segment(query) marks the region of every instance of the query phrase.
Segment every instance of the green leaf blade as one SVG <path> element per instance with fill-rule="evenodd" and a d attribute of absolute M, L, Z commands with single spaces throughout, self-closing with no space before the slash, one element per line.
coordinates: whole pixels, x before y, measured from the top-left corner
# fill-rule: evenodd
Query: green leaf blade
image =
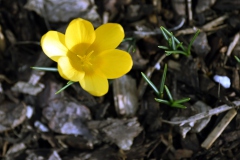
<path fill-rule="evenodd" d="M 159 95 L 159 92 L 155 85 L 151 82 L 143 72 L 141 72 L 142 75 L 146 82 L 147 82 L 157 95 Z"/>
<path fill-rule="evenodd" d="M 49 67 L 30 67 L 35 70 L 47 71 L 58 72 L 58 69 L 57 68 Z"/>
<path fill-rule="evenodd" d="M 72 81 L 68 81 L 66 85 L 56 92 L 55 94 L 58 94 L 67 88 L 74 83 L 76 83 Z"/>

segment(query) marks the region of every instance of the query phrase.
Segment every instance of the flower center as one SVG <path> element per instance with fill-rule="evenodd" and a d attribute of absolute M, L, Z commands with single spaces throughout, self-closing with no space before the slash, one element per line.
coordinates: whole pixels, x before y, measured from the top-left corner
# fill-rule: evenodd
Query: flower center
<path fill-rule="evenodd" d="M 92 51 L 87 54 L 82 56 L 78 55 L 76 55 L 80 58 L 81 62 L 81 64 L 84 68 L 85 65 L 85 67 L 90 65 L 91 67 L 92 63 L 89 61 L 91 60 L 91 56 L 94 51 Z"/>

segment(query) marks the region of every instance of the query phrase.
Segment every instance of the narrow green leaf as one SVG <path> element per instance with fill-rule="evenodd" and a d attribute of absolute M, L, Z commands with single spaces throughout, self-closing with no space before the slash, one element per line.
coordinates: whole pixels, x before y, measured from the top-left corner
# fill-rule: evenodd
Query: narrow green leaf
<path fill-rule="evenodd" d="M 190 44 L 189 44 L 187 52 L 188 52 L 188 55 L 190 55 L 191 47 L 193 43 L 199 34 L 200 33 L 200 29 L 199 31 L 198 29 L 194 36 L 190 41 Z"/>
<path fill-rule="evenodd" d="M 162 31 L 163 32 L 170 37 L 171 35 L 171 33 L 164 27 L 162 26 L 160 27 Z"/>
<path fill-rule="evenodd" d="M 31 67 L 32 69 L 44 71 L 51 71 L 56 72 L 59 70 L 57 68 L 47 67 Z"/>
<path fill-rule="evenodd" d="M 68 81 L 67 84 L 72 84 L 76 82 L 70 81 Z"/>
<path fill-rule="evenodd" d="M 164 69 L 164 70 L 161 81 L 160 86 L 160 91 L 159 89 L 160 93 L 160 98 L 163 98 L 164 87 L 166 78 L 167 68 L 167 64 L 165 64 Z"/>
<path fill-rule="evenodd" d="M 166 50 L 169 50 L 169 48 L 165 46 L 158 46 L 158 48 Z"/>
<path fill-rule="evenodd" d="M 172 47 L 172 41 L 170 37 L 168 40 L 168 44 L 171 49 Z"/>
<path fill-rule="evenodd" d="M 74 83 L 76 83 L 72 81 L 68 81 L 67 84 L 68 85 L 66 85 L 58 91 L 54 94 L 57 94 L 61 92 L 67 88 Z"/>
<path fill-rule="evenodd" d="M 173 99 L 171 94 L 167 86 L 165 85 L 164 84 L 165 90 L 168 96 L 170 101 L 173 102 Z"/>
<path fill-rule="evenodd" d="M 174 103 L 179 103 L 177 104 L 181 103 L 184 103 L 189 101 L 191 99 L 189 98 L 185 98 L 178 100 L 174 100 Z"/>
<path fill-rule="evenodd" d="M 161 26 L 161 27 L 163 31 L 161 32 L 163 32 L 169 36 L 170 38 L 172 34 L 171 32 L 170 32 L 165 28 Z M 174 39 L 177 44 L 181 43 L 180 42 L 174 35 Z"/>
<path fill-rule="evenodd" d="M 165 39 L 165 40 L 169 41 L 167 40 L 169 39 L 166 33 L 165 32 L 166 29 L 165 28 L 161 26 L 160 28 Z"/>
<path fill-rule="evenodd" d="M 174 36 L 173 38 L 176 43 L 184 52 L 187 52 L 186 48 L 182 45 L 178 45 L 178 44 L 182 43 Z M 165 36 L 168 37 L 168 36 L 171 37 L 171 32 L 168 31 L 168 30 L 161 26 L 160 28 L 161 28 L 162 33 L 166 34 L 165 35 L 164 38 Z M 169 38 L 165 39 L 168 40 L 168 39 Z"/>
<path fill-rule="evenodd" d="M 133 39 L 131 44 L 129 46 L 127 50 L 130 54 L 131 51 L 132 49 L 133 54 L 135 52 L 136 48 L 136 39 Z"/>
<path fill-rule="evenodd" d="M 169 52 L 164 54 L 166 54 L 166 56 L 169 56 L 173 53 Z M 166 52 L 166 51 L 165 50 L 165 52 Z"/>
<path fill-rule="evenodd" d="M 189 55 L 185 52 L 180 50 L 176 50 L 174 51 L 166 51 L 164 52 L 168 55 L 173 54 L 182 54 L 186 56 L 187 56 Z"/>
<path fill-rule="evenodd" d="M 155 102 L 156 100 L 157 102 L 162 103 L 167 105 L 171 105 L 171 102 L 170 102 L 166 100 L 155 98 Z"/>
<path fill-rule="evenodd" d="M 172 94 L 170 92 L 167 86 L 165 84 L 164 86 L 165 90 L 167 93 L 168 97 L 171 102 L 173 102 Z"/>
<path fill-rule="evenodd" d="M 177 50 L 180 46 L 180 49 L 183 44 L 182 42 L 180 43 L 178 43 L 176 47 Z"/>
<path fill-rule="evenodd" d="M 188 107 L 185 106 L 177 103 L 173 103 L 172 102 L 171 107 L 182 108 L 184 109 Z"/>
<path fill-rule="evenodd" d="M 123 42 L 127 41 L 131 41 L 135 38 L 131 37 L 127 37 L 129 38 L 125 38 L 121 41 Z"/>
<path fill-rule="evenodd" d="M 236 56 L 233 57 L 237 60 L 238 63 L 240 63 L 240 59 Z"/>
<path fill-rule="evenodd" d="M 142 75 L 145 80 L 151 87 L 158 96 L 159 94 L 159 92 L 156 87 L 147 77 L 142 71 L 141 73 Z"/>
<path fill-rule="evenodd" d="M 176 46 L 173 34 L 172 32 L 171 35 L 172 47 L 173 50 L 176 50 Z"/>

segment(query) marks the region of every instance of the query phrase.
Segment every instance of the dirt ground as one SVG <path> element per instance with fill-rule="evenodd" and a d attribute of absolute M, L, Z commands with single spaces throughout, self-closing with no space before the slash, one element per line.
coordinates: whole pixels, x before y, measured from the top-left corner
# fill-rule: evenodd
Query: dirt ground
<path fill-rule="evenodd" d="M 170 0 L 79 0 L 0 0 L 0 149 L 0 157 L 4 160 L 204 160 L 240 160 L 240 116 L 238 109 L 240 105 L 240 98 L 239 63 L 235 57 L 240 57 L 240 0 L 234 0 Z M 94 97 L 82 89 L 79 83 L 75 83 L 58 94 L 54 94 L 68 83 L 56 72 L 31 69 L 31 67 L 56 67 L 57 65 L 44 54 L 40 45 L 40 40 L 43 34 L 50 30 L 55 30 L 64 33 L 69 22 L 78 17 L 91 21 L 95 28 L 104 23 L 111 22 L 120 24 L 124 27 L 126 41 L 122 42 L 118 48 L 129 52 L 133 60 L 133 66 L 130 72 L 121 78 L 109 81 L 109 92 L 101 97 Z M 145 73 L 158 89 L 164 72 L 164 64 L 167 64 L 166 85 L 171 93 L 174 100 L 185 98 L 191 98 L 189 102 L 184 102 L 185 109 L 170 106 L 166 104 L 157 102 L 154 98 L 159 98 L 142 77 L 141 72 Z M 161 26 L 166 27 L 186 48 L 195 34 L 200 29 L 200 33 L 192 45 L 190 56 L 179 54 L 166 55 L 164 50 L 158 47 L 168 45 L 160 29 Z M 165 91 L 162 99 L 169 100 L 168 96 Z"/>

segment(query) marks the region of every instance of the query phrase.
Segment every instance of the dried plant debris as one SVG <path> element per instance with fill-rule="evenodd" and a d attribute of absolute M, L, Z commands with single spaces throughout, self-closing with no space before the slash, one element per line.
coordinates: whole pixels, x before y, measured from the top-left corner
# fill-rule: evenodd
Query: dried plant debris
<path fill-rule="evenodd" d="M 80 153 L 79 155 L 75 156 L 74 155 L 74 159 L 89 160 L 116 160 L 125 159 L 126 157 L 123 153 L 115 149 L 111 146 L 106 145 L 102 147 L 97 150 L 96 150 L 92 152 Z M 69 158 L 70 157 L 66 157 L 65 159 L 64 157 L 64 160 L 68 160 Z"/>
<path fill-rule="evenodd" d="M 29 82 L 18 81 L 12 88 L 11 90 L 15 92 L 18 92 L 27 94 L 35 96 L 44 89 L 44 84 L 39 83 L 35 85 L 28 83 Z"/>
<path fill-rule="evenodd" d="M 92 4 L 90 0 L 74 0 L 68 1 L 70 0 L 60 0 L 62 1 L 54 0 L 47 0 L 49 1 L 41 0 L 28 0 L 27 5 L 26 3 L 25 8 L 29 10 L 34 11 L 41 16 L 52 22 L 67 22 L 73 18 L 78 17 L 79 17 L 90 20 L 91 21 L 99 21 L 100 18 L 96 10 L 96 5 Z"/>
<path fill-rule="evenodd" d="M 92 121 L 88 122 L 88 127 L 91 129 L 95 129 L 99 130 L 99 133 L 103 135 L 100 136 L 103 136 L 103 141 L 113 143 L 123 150 L 129 150 L 132 144 L 133 144 L 133 140 L 136 136 L 140 135 L 139 134 L 142 130 L 142 128 L 137 120 L 137 118 L 125 119 L 126 120 L 114 119 L 110 119 L 110 118 L 104 121 Z"/>
<path fill-rule="evenodd" d="M 138 108 L 138 103 L 137 92 L 136 83 L 135 79 L 134 79 L 127 75 L 125 75 L 120 78 L 115 80 L 114 79 L 113 86 L 114 98 L 116 113 L 117 111 L 118 115 L 125 117 L 131 117 L 135 116 L 136 112 Z"/>
<path fill-rule="evenodd" d="M 5 52 L 6 46 L 6 41 L 5 37 L 2 32 L 2 28 L 0 24 L 0 52 L 1 54 L 4 50 Z"/>
<path fill-rule="evenodd" d="M 6 154 L 6 157 L 10 157 L 12 155 L 20 152 L 26 149 L 28 147 L 23 143 L 17 143 L 15 144 L 9 148 Z"/>
<path fill-rule="evenodd" d="M 175 158 L 176 160 L 180 160 L 184 158 L 191 158 L 193 154 L 193 151 L 185 149 L 180 149 L 176 150 L 177 151 L 173 154 L 175 154 Z"/>
<path fill-rule="evenodd" d="M 9 102 L 2 102 L 4 103 L 0 104 L 0 116 L 1 114 L 0 123 L 0 132 L 3 132 L 11 129 L 14 128 L 19 125 L 22 124 L 26 117 L 26 106 L 22 103 L 17 104 Z"/>
<path fill-rule="evenodd" d="M 196 8 L 196 12 L 199 13 L 203 12 L 211 8 L 211 6 L 215 4 L 216 0 L 200 0 L 202 1 L 198 1 Z"/>
<path fill-rule="evenodd" d="M 94 144 L 98 145 L 102 142 L 100 142 L 95 139 L 93 140 L 95 141 L 89 140 L 88 140 L 82 136 L 70 135 L 58 135 L 60 136 L 56 136 L 57 141 L 65 148 L 72 148 L 70 147 L 83 150 L 90 150 L 94 149 Z"/>
<path fill-rule="evenodd" d="M 26 151 L 27 157 L 26 155 L 26 160 L 38 160 L 42 159 L 47 160 L 61 160 L 61 158 L 56 150 L 46 149 L 37 149 L 35 150 L 28 150 Z"/>
<path fill-rule="evenodd" d="M 205 57 L 209 52 L 211 49 L 211 48 L 208 43 L 207 36 L 205 32 L 201 32 L 195 40 L 193 44 L 193 48 L 196 54 L 201 57 Z"/>
<path fill-rule="evenodd" d="M 186 16 L 186 4 L 184 0 L 173 0 L 171 1 L 174 11 L 178 14 L 176 15 L 182 16 Z"/>
<path fill-rule="evenodd" d="M 63 134 L 67 134 L 82 135 L 87 137 L 91 137 L 90 133 L 86 125 L 85 126 L 86 121 L 91 119 L 91 115 L 89 109 L 85 106 L 79 103 L 74 102 L 68 99 L 64 99 L 62 98 L 60 99 L 50 100 L 47 107 L 43 109 L 43 113 L 44 117 L 48 120 L 48 124 L 49 128 L 53 130 L 55 132 Z"/>
<path fill-rule="evenodd" d="M 211 117 L 210 116 L 205 118 L 204 118 L 200 120 L 194 121 L 188 123 L 180 124 L 178 130 L 178 132 L 180 132 L 182 136 L 182 137 L 186 137 L 186 134 L 190 131 L 195 133 L 199 133 L 209 122 Z M 190 116 L 195 115 L 195 114 L 205 112 L 211 109 L 211 107 L 207 105 L 203 102 L 201 101 L 199 101 L 190 107 L 191 111 L 183 110 L 180 114 L 180 116 L 176 116 L 172 118 L 172 121 L 181 120 L 183 120 Z"/>

